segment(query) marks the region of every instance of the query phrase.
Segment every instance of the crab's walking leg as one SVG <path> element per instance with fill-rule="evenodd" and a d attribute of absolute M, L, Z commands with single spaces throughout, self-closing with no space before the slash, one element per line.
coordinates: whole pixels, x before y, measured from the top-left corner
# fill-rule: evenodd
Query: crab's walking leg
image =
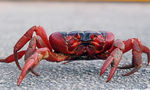
<path fill-rule="evenodd" d="M 31 41 L 30 41 L 29 45 L 25 54 L 25 60 L 27 60 L 27 58 L 28 58 L 35 52 L 37 47 L 39 48 L 43 48 L 47 46 L 46 45 L 40 36 L 37 35 L 37 36 L 32 37 Z M 35 70 L 31 69 L 31 71 L 34 75 L 39 76 L 39 74 L 33 71 Z"/>
<path fill-rule="evenodd" d="M 26 61 L 25 59 L 25 64 L 19 77 L 17 84 L 19 86 L 22 81 L 27 74 L 29 72 L 35 68 L 39 63 L 42 59 L 46 59 L 47 61 L 58 62 L 66 60 L 66 59 L 69 57 L 62 54 L 57 54 L 50 51 L 49 48 L 45 47 L 46 48 L 41 48 L 36 50 Z"/>
<path fill-rule="evenodd" d="M 10 63 L 14 61 L 15 61 L 14 54 L 11 55 L 4 59 L 0 59 L 0 62 Z M 25 54 L 26 50 L 21 51 L 17 52 L 18 56 L 18 59 L 21 59 L 24 54 Z"/>
<path fill-rule="evenodd" d="M 21 68 L 18 62 L 18 56 L 17 51 L 18 51 L 30 40 L 31 40 L 34 30 L 38 36 L 39 35 L 45 43 L 50 50 L 51 48 L 51 46 L 49 42 L 45 31 L 43 27 L 40 26 L 36 27 L 38 26 L 34 26 L 30 28 L 19 40 L 14 47 L 14 51 L 15 61 L 17 66 L 21 71 Z"/>
<path fill-rule="evenodd" d="M 150 49 L 147 47 L 143 45 L 142 50 L 143 52 L 147 54 L 148 62 L 147 63 L 147 67 L 149 65 L 150 61 Z"/>
<path fill-rule="evenodd" d="M 119 40 L 114 41 L 114 43 L 112 47 L 113 48 L 115 48 L 111 50 L 113 50 L 110 55 L 105 62 L 101 69 L 100 76 L 104 73 L 111 63 L 112 65 L 110 66 L 112 66 L 108 77 L 107 80 L 107 82 L 110 81 L 115 72 L 122 57 L 123 52 L 124 48 L 125 47 L 123 42 L 122 41 L 118 39 Z"/>
<path fill-rule="evenodd" d="M 147 66 L 150 62 L 150 52 L 149 48 L 141 44 L 141 43 L 138 39 L 134 38 L 130 39 L 129 39 L 125 41 L 124 40 L 125 46 L 124 53 L 132 49 L 132 56 L 133 54 L 132 59 L 132 64 L 121 67 L 118 68 L 123 69 L 135 68 L 133 70 L 128 73 L 123 75 L 124 76 L 128 76 L 134 73 L 139 70 L 142 66 L 142 61 L 143 63 L 142 56 L 142 52 L 147 53 L 148 57 L 148 59 Z"/>

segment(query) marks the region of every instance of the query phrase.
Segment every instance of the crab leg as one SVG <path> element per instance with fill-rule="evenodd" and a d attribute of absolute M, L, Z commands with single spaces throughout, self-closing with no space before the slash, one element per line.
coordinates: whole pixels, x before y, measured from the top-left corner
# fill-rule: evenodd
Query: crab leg
<path fill-rule="evenodd" d="M 147 67 L 149 65 L 150 61 L 150 49 L 147 47 L 143 45 L 142 50 L 143 52 L 147 54 L 148 62 L 147 63 Z"/>
<path fill-rule="evenodd" d="M 15 61 L 14 54 L 11 55 L 4 59 L 0 59 L 0 62 L 10 63 L 14 61 Z M 26 50 L 21 51 L 17 52 L 18 56 L 18 59 L 21 59 L 24 54 L 25 54 Z"/>
<path fill-rule="evenodd" d="M 36 51 L 36 47 L 41 48 L 46 47 L 46 45 L 43 40 L 42 40 L 40 36 L 36 35 L 38 36 L 34 36 L 31 40 L 27 49 L 25 56 L 25 60 L 27 60 L 27 58 L 28 58 Z M 31 69 L 31 71 L 34 75 L 39 76 L 39 74 L 33 71 L 35 70 Z"/>
<path fill-rule="evenodd" d="M 124 76 L 128 76 L 134 73 L 140 69 L 142 65 L 142 59 L 141 52 L 138 52 L 134 50 L 132 52 L 133 56 L 132 60 L 132 64 L 131 66 L 130 64 L 131 68 L 135 68 L 133 70 L 123 75 Z M 128 68 L 126 67 L 130 65 L 128 65 L 123 67 L 122 66 L 122 70 L 124 68 Z"/>
<path fill-rule="evenodd" d="M 49 49 L 45 48 L 41 48 L 37 50 L 32 54 L 34 55 L 30 56 L 26 61 L 25 59 L 25 64 L 23 68 L 17 83 L 17 85 L 21 85 L 20 84 L 26 75 L 28 73 L 30 73 L 28 72 L 32 70 L 39 64 L 40 60 L 41 60 L 45 58 L 48 58 L 49 54 L 48 56 Z"/>
<path fill-rule="evenodd" d="M 117 67 L 120 69 L 129 69 L 134 67 L 133 64 L 129 64 L 131 65 L 127 65 L 122 67 Z M 132 63 L 133 63 L 133 62 L 132 61 Z"/>
<path fill-rule="evenodd" d="M 35 52 L 36 48 L 36 37 L 33 37 L 30 42 L 26 52 L 25 55 L 25 60 L 29 57 Z"/>
<path fill-rule="evenodd" d="M 121 69 L 126 69 L 133 68 L 133 70 L 123 75 L 124 76 L 128 76 L 134 73 L 139 70 L 142 66 L 142 62 L 143 62 L 141 54 L 143 53 L 141 52 L 147 53 L 148 57 L 148 59 L 147 66 L 150 62 L 150 52 L 149 48 L 141 44 L 141 43 L 138 39 L 134 38 L 133 38 L 131 39 L 130 39 L 126 41 L 124 41 L 124 42 L 126 46 L 124 52 L 124 53 L 130 50 L 131 48 L 132 50 L 132 56 L 133 54 L 132 59 L 132 64 L 131 65 L 127 65 L 122 67 L 118 67 Z"/>
<path fill-rule="evenodd" d="M 114 46 L 119 48 L 118 49 L 115 53 L 115 51 L 116 49 L 113 50 L 108 58 L 105 62 L 101 70 L 100 76 L 101 75 L 102 75 L 108 67 L 110 64 L 111 62 L 112 66 L 110 73 L 108 77 L 107 82 L 111 79 L 114 73 L 117 68 L 117 67 L 121 69 L 127 69 L 132 68 L 134 69 L 129 72 L 123 75 L 124 76 L 128 76 L 138 71 L 142 66 L 142 62 L 143 62 L 141 54 L 142 54 L 142 52 L 146 53 L 148 57 L 148 60 L 147 65 L 149 65 L 150 61 L 150 49 L 147 47 L 141 44 L 141 42 L 136 38 L 131 38 L 133 39 L 129 39 L 125 41 L 124 40 L 122 44 L 121 42 L 117 40 L 114 42 Z M 118 65 L 122 56 L 122 53 L 125 53 L 130 50 L 132 49 L 132 64 L 121 67 L 118 67 Z M 123 48 L 124 46 L 125 44 L 125 48 Z M 112 60 L 113 59 L 115 60 Z"/>
<path fill-rule="evenodd" d="M 49 48 L 45 47 L 46 48 L 41 48 L 36 50 L 26 61 L 25 59 L 25 64 L 19 77 L 17 84 L 19 86 L 22 81 L 27 74 L 28 73 L 31 71 L 32 72 L 38 75 L 37 73 L 33 72 L 33 70 L 39 63 L 42 59 L 46 59 L 48 61 L 54 62 L 58 62 L 66 60 L 68 57 L 68 56 L 63 55 L 59 54 L 56 54 L 50 51 Z"/>
<path fill-rule="evenodd" d="M 110 55 L 105 62 L 101 69 L 100 76 L 102 76 L 102 75 L 106 70 L 109 66 L 111 64 L 112 64 L 111 67 L 111 69 L 108 77 L 106 82 L 110 81 L 115 72 L 122 57 L 124 47 L 124 43 L 120 40 L 119 39 L 115 41 L 113 46 L 114 50 L 112 51 Z"/>
<path fill-rule="evenodd" d="M 31 40 L 28 47 L 26 52 L 25 55 L 25 60 L 27 60 L 27 58 L 28 58 L 34 53 L 36 49 L 36 44 L 37 46 L 36 41 L 36 37 L 34 36 Z M 37 74 L 32 68 L 31 71 L 34 75 L 39 76 L 38 72 Z"/>
<path fill-rule="evenodd" d="M 102 75 L 106 70 L 109 66 L 111 63 L 112 65 L 107 81 L 107 82 L 110 81 L 116 70 L 121 59 L 123 53 L 122 52 L 119 48 L 116 48 L 107 59 L 104 64 L 101 70 L 100 75 L 101 77 Z"/>
<path fill-rule="evenodd" d="M 39 35 L 45 43 L 47 47 L 51 50 L 52 49 L 47 37 L 46 33 L 43 27 L 40 26 L 36 27 L 38 26 L 34 26 L 30 28 L 19 40 L 14 47 L 14 49 L 15 61 L 17 66 L 21 71 L 21 68 L 19 64 L 18 59 L 17 51 L 18 51 L 30 40 L 31 40 L 34 30 L 38 36 Z"/>

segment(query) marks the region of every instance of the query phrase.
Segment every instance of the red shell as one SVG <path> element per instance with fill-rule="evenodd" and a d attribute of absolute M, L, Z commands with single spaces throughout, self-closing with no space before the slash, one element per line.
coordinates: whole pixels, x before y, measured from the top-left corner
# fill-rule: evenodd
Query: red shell
<path fill-rule="evenodd" d="M 51 34 L 49 38 L 51 45 L 54 50 L 54 51 L 67 54 L 79 55 L 82 56 L 80 55 L 92 56 L 99 53 L 102 53 L 107 50 L 110 49 L 110 48 L 114 41 L 114 37 L 113 33 L 109 32 L 100 31 L 98 32 L 86 31 L 80 32 L 82 31 L 74 31 L 70 32 L 56 32 Z"/>

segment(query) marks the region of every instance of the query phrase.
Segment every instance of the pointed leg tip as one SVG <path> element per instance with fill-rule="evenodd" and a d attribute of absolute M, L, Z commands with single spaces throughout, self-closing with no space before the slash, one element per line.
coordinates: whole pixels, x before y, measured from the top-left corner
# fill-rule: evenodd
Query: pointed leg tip
<path fill-rule="evenodd" d="M 34 75 L 39 76 L 41 75 L 37 73 Z"/>
<path fill-rule="evenodd" d="M 35 76 L 39 76 L 41 75 L 37 73 L 32 70 L 31 71 Z"/>
<path fill-rule="evenodd" d="M 130 76 L 127 74 L 122 74 L 122 76 Z"/>
<path fill-rule="evenodd" d="M 101 71 L 99 75 L 102 76 L 104 72 Z"/>
<path fill-rule="evenodd" d="M 41 75 L 37 75 L 35 76 L 39 76 Z"/>
<path fill-rule="evenodd" d="M 125 74 L 122 74 L 122 76 L 125 76 Z"/>
<path fill-rule="evenodd" d="M 17 83 L 18 87 L 19 86 L 23 80 L 25 76 L 24 74 L 24 76 L 20 75 L 18 80 Z"/>
<path fill-rule="evenodd" d="M 5 59 L 0 59 L 0 62 L 5 62 Z"/>
<path fill-rule="evenodd" d="M 103 66 L 100 72 L 100 76 L 102 76 L 103 75 L 107 68 L 105 67 L 104 69 Z"/>
<path fill-rule="evenodd" d="M 149 66 L 149 63 L 147 63 L 146 67 Z"/>
<path fill-rule="evenodd" d="M 17 86 L 19 86 L 21 85 L 17 83 Z"/>
<path fill-rule="evenodd" d="M 108 76 L 107 81 L 105 82 L 109 82 L 110 81 L 112 77 Z"/>
<path fill-rule="evenodd" d="M 20 84 L 22 80 L 18 80 L 17 85 L 18 86 L 20 86 Z"/>
<path fill-rule="evenodd" d="M 106 82 L 107 83 L 111 80 L 109 79 L 107 79 Z"/>

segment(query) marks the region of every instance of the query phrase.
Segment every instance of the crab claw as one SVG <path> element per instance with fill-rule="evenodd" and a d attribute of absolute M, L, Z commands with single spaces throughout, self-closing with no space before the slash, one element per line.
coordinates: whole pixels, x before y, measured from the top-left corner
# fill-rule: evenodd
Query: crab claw
<path fill-rule="evenodd" d="M 106 82 L 109 82 L 113 76 L 116 70 L 121 59 L 123 53 L 122 50 L 121 50 L 118 48 L 114 49 L 113 51 L 107 59 L 101 69 L 100 76 L 102 76 L 102 75 L 106 70 L 109 66 L 111 63 L 111 69 L 108 77 Z"/>
<path fill-rule="evenodd" d="M 22 81 L 27 74 L 31 71 L 33 72 L 33 69 L 39 64 L 39 60 L 38 53 L 34 53 L 30 58 L 25 61 L 25 64 L 19 77 L 17 84 L 19 86 Z"/>

